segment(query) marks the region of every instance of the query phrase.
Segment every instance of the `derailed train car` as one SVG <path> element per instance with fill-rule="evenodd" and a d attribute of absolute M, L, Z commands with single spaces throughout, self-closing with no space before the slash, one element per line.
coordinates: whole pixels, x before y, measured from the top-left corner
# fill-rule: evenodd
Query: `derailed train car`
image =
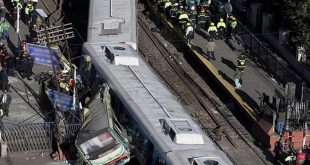
<path fill-rule="evenodd" d="M 126 131 L 122 133 L 129 135 L 129 144 L 135 147 L 130 151 L 142 165 L 152 165 L 196 165 L 215 164 L 228 165 L 233 164 L 224 152 L 219 149 L 209 137 L 205 135 L 198 125 L 192 119 L 187 113 L 182 104 L 178 102 L 176 97 L 164 85 L 152 71 L 144 60 L 137 54 L 136 45 L 136 2 L 132 0 L 128 1 L 118 0 L 90 0 L 90 9 L 88 35 L 88 42 L 83 44 L 83 52 L 85 56 L 81 61 L 81 70 L 82 78 L 86 85 L 92 89 L 93 96 L 98 92 L 103 84 L 106 83 L 111 87 L 112 95 L 112 106 L 118 120 Z"/>

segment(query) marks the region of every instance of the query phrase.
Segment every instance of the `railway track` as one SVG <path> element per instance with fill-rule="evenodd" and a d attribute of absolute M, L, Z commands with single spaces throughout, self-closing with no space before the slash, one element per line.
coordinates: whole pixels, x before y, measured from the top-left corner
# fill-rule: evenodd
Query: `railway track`
<path fill-rule="evenodd" d="M 237 120 L 227 107 L 229 105 L 224 105 L 218 101 L 208 88 L 196 83 L 199 78 L 199 75 L 193 76 L 184 66 L 185 64 L 174 55 L 178 53 L 171 52 L 171 49 L 165 44 L 152 32 L 148 23 L 142 15 L 138 15 L 139 43 L 143 43 L 138 46 L 140 51 L 146 58 L 155 70 L 174 92 L 179 97 L 182 102 L 189 107 L 191 115 L 197 120 L 202 127 L 214 140 L 220 148 L 230 156 L 238 165 L 241 162 L 240 157 L 241 154 L 243 160 L 255 160 L 255 164 L 267 164 L 263 158 L 258 154 L 247 139 L 250 135 Z"/>

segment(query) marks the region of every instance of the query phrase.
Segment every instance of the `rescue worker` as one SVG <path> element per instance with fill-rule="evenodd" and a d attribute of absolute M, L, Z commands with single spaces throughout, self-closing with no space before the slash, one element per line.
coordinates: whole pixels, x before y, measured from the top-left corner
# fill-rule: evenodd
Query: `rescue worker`
<path fill-rule="evenodd" d="M 213 40 L 214 39 L 216 38 L 217 34 L 217 29 L 214 23 L 212 22 L 211 22 L 209 27 L 207 31 L 208 31 L 209 37 L 209 38 Z"/>
<path fill-rule="evenodd" d="M 246 66 L 246 57 L 244 49 L 242 49 L 237 58 L 237 66 L 234 77 L 235 81 L 235 84 L 237 88 L 240 88 L 241 86 L 240 81 Z"/>
<path fill-rule="evenodd" d="M 220 20 L 217 24 L 218 33 L 218 37 L 221 39 L 223 39 L 225 33 L 226 27 L 226 25 L 223 18 L 220 18 Z"/>
<path fill-rule="evenodd" d="M 189 18 L 187 13 L 184 11 L 181 13 L 180 14 L 178 18 L 179 23 L 181 26 L 182 30 L 186 29 L 185 28 L 184 26 L 188 21 L 189 23 Z"/>
<path fill-rule="evenodd" d="M 199 26 L 202 28 L 204 28 L 207 21 L 207 17 L 206 14 L 205 9 L 202 8 L 199 13 L 197 17 L 198 22 L 197 20 Z"/>
<path fill-rule="evenodd" d="M 70 88 L 68 83 L 68 79 L 70 76 L 69 71 L 67 70 L 62 70 L 61 73 L 59 80 L 59 85 L 61 92 L 69 94 L 70 92 Z"/>
<path fill-rule="evenodd" d="M 6 66 L 7 70 L 7 75 L 10 76 L 15 76 L 15 58 L 13 54 L 11 53 L 12 54 L 8 54 L 5 59 Z"/>
<path fill-rule="evenodd" d="M 191 23 L 189 22 L 187 22 L 186 25 L 185 36 L 187 40 L 187 43 L 190 44 L 190 40 L 194 38 L 194 29 Z"/>
<path fill-rule="evenodd" d="M 29 77 L 32 75 L 33 62 L 33 58 L 27 54 L 23 54 L 21 58 L 17 58 L 20 60 L 21 66 L 21 74 L 22 78 L 27 78 L 29 80 L 33 80 Z"/>
<path fill-rule="evenodd" d="M 2 24 L 1 22 L 1 26 L 0 24 L 2 31 L 2 39 L 5 40 L 9 38 L 9 33 L 8 32 L 10 27 L 11 27 L 10 23 L 6 20 L 4 20 Z"/>
<path fill-rule="evenodd" d="M 172 4 L 170 1 L 171 0 L 166 0 L 165 4 L 164 5 L 164 9 L 167 17 L 171 16 L 170 15 L 170 11 Z"/>
<path fill-rule="evenodd" d="M 175 18 L 176 18 L 178 10 L 179 4 L 178 3 L 174 3 L 171 7 L 170 13 L 170 17 L 174 19 Z"/>
<path fill-rule="evenodd" d="M 296 154 L 296 165 L 303 165 L 306 159 L 306 153 L 305 153 L 301 150 L 299 150 Z"/>
<path fill-rule="evenodd" d="M 193 27 L 195 28 L 196 26 L 196 22 L 197 14 L 198 14 L 196 5 L 192 5 L 189 12 L 189 18 L 191 22 Z"/>
<path fill-rule="evenodd" d="M 25 21 L 24 19 L 25 23 L 26 24 L 29 26 L 31 21 L 31 13 L 33 9 L 33 7 L 31 3 L 28 3 L 25 8 L 24 11 Z"/>
<path fill-rule="evenodd" d="M 236 18 L 234 16 L 230 16 L 228 20 L 228 34 L 231 38 L 236 32 L 236 28 L 237 24 Z"/>

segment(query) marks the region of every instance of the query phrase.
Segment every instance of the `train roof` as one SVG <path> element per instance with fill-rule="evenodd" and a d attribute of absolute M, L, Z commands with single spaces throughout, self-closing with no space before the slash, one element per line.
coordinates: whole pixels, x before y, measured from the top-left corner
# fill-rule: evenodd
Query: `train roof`
<path fill-rule="evenodd" d="M 91 56 L 93 64 L 96 66 L 97 71 L 108 83 L 113 91 L 123 103 L 131 115 L 155 146 L 164 154 L 171 153 L 169 158 L 172 162 L 177 160 L 185 164 L 189 164 L 188 156 L 193 156 L 193 150 L 195 150 L 195 155 L 199 156 L 214 155 L 222 158 L 225 164 L 229 164 L 229 160 L 226 156 L 214 143 L 211 139 L 202 132 L 200 128 L 185 111 L 184 107 L 162 82 L 158 78 L 148 66 L 146 62 L 140 57 L 132 47 L 124 43 L 84 43 L 83 51 Z M 127 51 L 133 53 L 138 60 L 138 65 L 116 65 L 113 61 L 114 57 L 120 56 L 118 54 L 110 55 L 111 51 L 106 50 L 116 47 L 124 47 L 123 51 Z M 183 154 L 173 154 L 170 152 L 179 152 Z M 165 157 L 170 155 L 162 155 Z"/>
<path fill-rule="evenodd" d="M 136 23 L 136 0 L 90 0 L 89 11 L 88 29 L 87 40 L 89 42 L 115 41 L 116 42 L 128 42 L 133 44 L 137 44 Z"/>

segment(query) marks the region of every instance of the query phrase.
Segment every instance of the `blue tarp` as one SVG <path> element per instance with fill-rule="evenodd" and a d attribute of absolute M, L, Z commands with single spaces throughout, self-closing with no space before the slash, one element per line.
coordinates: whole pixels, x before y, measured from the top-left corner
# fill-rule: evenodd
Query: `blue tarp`
<path fill-rule="evenodd" d="M 63 93 L 49 89 L 47 91 L 47 95 L 52 104 L 56 110 L 61 111 L 67 112 L 68 111 L 76 111 L 77 109 L 76 105 L 75 107 L 72 106 L 73 102 L 73 97 L 64 93 Z"/>
<path fill-rule="evenodd" d="M 30 56 L 33 57 L 34 61 L 34 63 L 48 66 L 52 66 L 52 63 L 51 56 L 47 47 L 45 46 L 38 45 L 32 44 L 27 43 L 27 50 Z M 59 58 L 55 49 L 51 49 L 51 52 L 54 66 L 58 66 L 59 64 Z"/>

